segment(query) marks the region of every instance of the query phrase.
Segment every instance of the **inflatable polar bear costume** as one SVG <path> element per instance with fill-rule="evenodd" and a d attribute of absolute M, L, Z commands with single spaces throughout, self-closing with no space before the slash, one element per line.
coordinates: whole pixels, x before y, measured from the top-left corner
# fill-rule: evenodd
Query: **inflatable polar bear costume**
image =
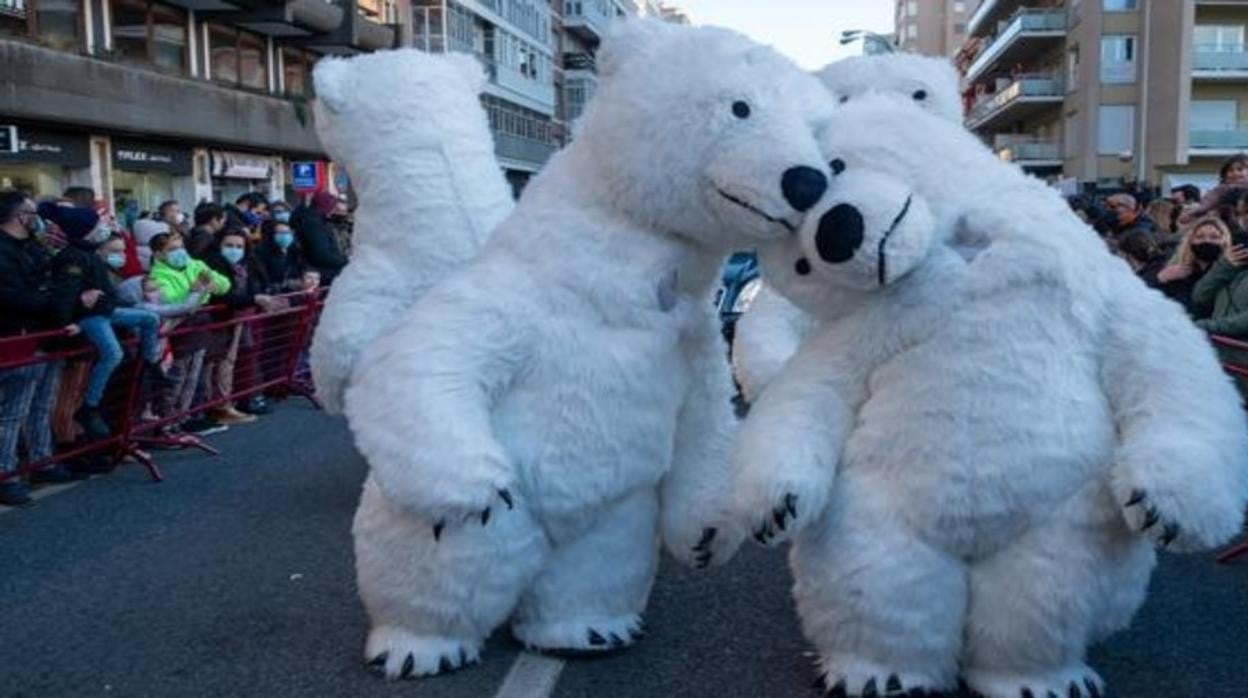
<path fill-rule="evenodd" d="M 764 392 L 742 428 L 735 501 L 759 540 L 771 545 L 791 537 L 796 602 L 805 634 L 819 652 L 819 668 L 832 694 L 872 696 L 951 689 L 960 675 L 975 693 L 991 698 L 1100 696 L 1103 681 L 1083 660 L 1086 646 L 1125 626 L 1144 598 L 1156 545 L 1186 551 L 1216 546 L 1239 531 L 1248 494 L 1248 428 L 1236 393 L 1205 338 L 1178 306 L 1144 285 L 1072 214 L 1057 192 L 998 159 L 965 130 L 895 97 L 876 94 L 840 108 L 821 137 L 825 157 L 842 161 L 825 201 L 812 211 L 798 239 L 763 245 L 759 255 L 770 284 L 819 319 L 820 327 Z M 932 176 L 931 163 L 960 176 Z"/>
<path fill-rule="evenodd" d="M 772 50 L 724 30 L 632 21 L 615 23 L 599 54 L 600 89 L 581 120 L 576 141 L 553 157 L 475 260 L 438 283 L 387 333 L 367 348 L 346 395 L 346 416 L 370 471 L 353 528 L 360 593 L 373 624 L 365 655 L 390 677 L 428 676 L 476 661 L 485 637 L 509 619 L 514 636 L 529 646 L 553 650 L 602 651 L 629 644 L 636 635 L 657 564 L 658 533 L 685 560 L 733 537 L 726 528 L 711 542 L 697 524 L 727 515 L 733 428 L 729 372 L 720 358 L 718 327 L 709 301 L 712 279 L 727 252 L 751 241 L 790 237 L 826 189 L 830 174 L 813 134 L 834 109 L 834 101 L 815 79 Z"/>
<path fill-rule="evenodd" d="M 931 112 L 954 123 L 961 123 L 962 107 L 958 73 L 947 59 L 922 56 L 908 53 L 891 53 L 851 57 L 830 64 L 815 74 L 840 104 L 870 93 L 890 93 L 909 98 Z M 731 353 L 735 377 L 746 400 L 752 403 L 767 384 L 796 352 L 802 340 L 811 330 L 812 318 L 767 285 L 764 278 L 763 285 L 747 312 L 738 320 Z"/>
<path fill-rule="evenodd" d="M 318 398 L 330 413 L 340 413 L 344 394 L 363 348 L 390 329 L 403 311 L 438 280 L 476 257 L 492 229 L 512 210 L 511 192 L 496 161 L 486 115 L 478 97 L 487 77 L 477 59 L 467 54 L 436 55 L 404 48 L 345 59 L 329 57 L 318 62 L 312 74 L 317 95 L 314 107 L 318 136 L 330 157 L 347 167 L 360 200 L 354 228 L 354 254 L 344 271 L 335 279 L 311 346 L 310 357 Z"/>

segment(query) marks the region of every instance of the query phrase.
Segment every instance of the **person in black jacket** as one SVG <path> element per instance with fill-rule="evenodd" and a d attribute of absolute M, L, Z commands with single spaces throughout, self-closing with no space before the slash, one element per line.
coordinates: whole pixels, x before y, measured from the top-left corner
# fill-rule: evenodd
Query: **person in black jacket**
<path fill-rule="evenodd" d="M 53 283 L 50 252 L 38 240 L 44 226 L 33 201 L 22 192 L 0 190 L 0 338 L 54 329 L 66 325 L 76 299 Z M 20 435 L 26 438 L 27 458 L 41 460 L 51 455 L 53 440 L 50 425 L 50 417 L 59 380 L 61 361 L 44 361 L 0 370 L 0 506 L 24 506 L 32 502 L 27 485 L 15 476 L 18 465 L 17 448 Z M 63 482 L 77 477 L 59 464 L 30 474 L 31 482 Z"/>
<path fill-rule="evenodd" d="M 125 356 L 114 326 L 139 333 L 142 356 L 149 376 L 164 374 L 158 363 L 159 318 L 153 313 L 139 309 L 118 307 L 110 269 L 110 261 L 124 264 L 124 260 L 108 260 L 108 253 L 99 251 L 112 236 L 112 231 L 93 209 L 46 204 L 40 208 L 44 216 L 59 225 L 69 243 L 52 261 L 53 280 L 78 299 L 73 309 L 73 322 L 97 351 L 98 356 L 91 370 L 83 402 L 74 416 L 91 438 L 105 438 L 112 432 L 101 412 L 100 406 L 110 378 Z"/>
<path fill-rule="evenodd" d="M 301 206 L 292 213 L 291 225 L 297 235 L 307 265 L 319 271 L 321 275 L 321 285 L 330 286 L 334 277 L 346 266 L 347 260 L 343 255 L 337 243 L 335 234 L 329 223 L 329 219 L 339 207 L 338 198 L 326 191 L 320 191 L 314 195 L 310 206 Z"/>
<path fill-rule="evenodd" d="M 273 294 L 288 293 L 303 289 L 303 276 L 306 266 L 303 259 L 301 250 L 289 225 L 277 220 L 267 220 L 262 227 L 262 240 L 256 251 L 256 255 L 264 271 L 266 282 L 266 292 Z"/>

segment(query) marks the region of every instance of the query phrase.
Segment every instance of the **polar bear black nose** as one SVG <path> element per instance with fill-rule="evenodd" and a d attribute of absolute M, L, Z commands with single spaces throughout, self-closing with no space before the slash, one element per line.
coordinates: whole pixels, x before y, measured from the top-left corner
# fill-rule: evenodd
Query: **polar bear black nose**
<path fill-rule="evenodd" d="M 781 184 L 783 195 L 790 205 L 798 212 L 806 212 L 820 200 L 828 188 L 828 178 L 821 172 L 813 168 L 804 166 L 789 168 L 783 175 Z"/>
<path fill-rule="evenodd" d="M 842 263 L 850 260 L 864 241 L 864 219 L 857 208 L 849 204 L 839 204 L 824 214 L 820 221 L 815 238 L 816 249 L 820 257 L 828 263 Z"/>

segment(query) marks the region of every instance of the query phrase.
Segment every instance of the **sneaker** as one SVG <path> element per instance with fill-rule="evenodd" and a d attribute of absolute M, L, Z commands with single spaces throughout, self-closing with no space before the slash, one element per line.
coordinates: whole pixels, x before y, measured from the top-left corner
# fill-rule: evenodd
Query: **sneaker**
<path fill-rule="evenodd" d="M 92 407 L 85 404 L 74 413 L 74 418 L 80 425 L 91 439 L 103 439 L 108 438 L 112 430 L 103 418 L 99 407 Z"/>
<path fill-rule="evenodd" d="M 61 484 L 84 479 L 89 475 L 86 473 L 76 472 L 71 470 L 62 464 L 57 464 L 52 466 L 30 473 L 28 477 L 29 483 L 33 485 L 40 484 Z"/>
<path fill-rule="evenodd" d="M 30 496 L 28 487 L 23 483 L 14 479 L 4 481 L 0 481 L 0 505 L 12 507 L 22 507 L 31 505 L 34 501 Z"/>
<path fill-rule="evenodd" d="M 223 432 L 228 430 L 228 426 L 207 417 L 197 417 L 184 422 L 181 426 L 181 430 L 185 433 L 193 434 L 200 437 Z"/>
<path fill-rule="evenodd" d="M 253 415 L 266 415 L 271 413 L 272 409 L 265 398 L 259 394 L 251 398 L 237 408 L 242 412 Z"/>
<path fill-rule="evenodd" d="M 217 422 L 228 425 L 243 424 L 254 422 L 258 419 L 256 416 L 244 413 L 231 406 L 220 408 L 211 412 L 211 419 Z"/>

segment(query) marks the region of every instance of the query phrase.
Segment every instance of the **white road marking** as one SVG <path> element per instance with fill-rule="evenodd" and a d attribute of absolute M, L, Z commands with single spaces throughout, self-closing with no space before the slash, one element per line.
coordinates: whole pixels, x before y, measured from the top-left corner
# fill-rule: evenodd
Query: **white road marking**
<path fill-rule="evenodd" d="M 84 480 L 80 480 L 67 483 L 54 485 L 43 485 L 36 488 L 32 488 L 30 497 L 37 501 L 53 495 L 61 493 L 81 484 Z M 0 506 L 0 514 L 3 514 L 21 510 L 23 507 L 12 507 Z"/>
<path fill-rule="evenodd" d="M 565 664 L 564 660 L 537 654 L 523 653 L 515 660 L 494 698 L 548 698 L 553 692 L 561 672 Z"/>

